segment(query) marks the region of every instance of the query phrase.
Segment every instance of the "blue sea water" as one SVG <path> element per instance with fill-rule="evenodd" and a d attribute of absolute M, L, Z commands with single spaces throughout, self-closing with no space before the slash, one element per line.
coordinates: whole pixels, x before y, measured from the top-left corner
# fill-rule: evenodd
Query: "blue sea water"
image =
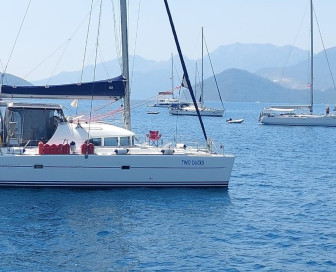
<path fill-rule="evenodd" d="M 209 136 L 218 144 L 223 144 L 226 152 L 235 154 L 236 159 L 228 189 L 160 189 L 138 188 L 95 190 L 73 189 L 30 189 L 0 188 L 0 271 L 336 271 L 336 147 L 335 142 L 336 128 L 263 126 L 258 123 L 259 113 L 265 105 L 253 103 L 226 103 L 226 116 L 222 118 L 203 118 Z M 151 129 L 160 129 L 164 141 L 172 142 L 176 139 L 184 138 L 191 142 L 202 142 L 202 134 L 196 118 L 169 116 L 166 109 L 155 109 L 161 112 L 157 115 L 147 115 L 146 112 L 154 108 L 138 107 L 133 113 L 133 127 L 140 141 L 145 139 L 144 135 Z M 225 118 L 245 118 L 242 124 L 226 124 Z M 324 111 L 324 105 L 317 105 L 317 110 Z"/>

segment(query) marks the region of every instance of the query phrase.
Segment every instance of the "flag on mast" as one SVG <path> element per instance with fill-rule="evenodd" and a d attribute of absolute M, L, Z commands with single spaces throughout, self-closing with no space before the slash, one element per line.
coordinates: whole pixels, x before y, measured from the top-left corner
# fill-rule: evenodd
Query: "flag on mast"
<path fill-rule="evenodd" d="M 70 104 L 72 107 L 77 108 L 78 106 L 78 101 L 79 103 L 78 99 L 74 99 Z"/>
<path fill-rule="evenodd" d="M 184 74 L 183 75 L 181 86 L 188 89 L 188 85 Z"/>

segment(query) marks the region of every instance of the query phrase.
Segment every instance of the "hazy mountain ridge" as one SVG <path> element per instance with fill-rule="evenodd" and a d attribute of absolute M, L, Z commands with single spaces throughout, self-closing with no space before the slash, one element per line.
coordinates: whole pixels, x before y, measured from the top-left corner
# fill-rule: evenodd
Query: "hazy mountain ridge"
<path fill-rule="evenodd" d="M 29 82 L 19 77 L 9 74 L 5 74 L 3 78 L 3 84 L 5 85 L 22 86 L 29 86 L 34 85 Z M 0 73 L 0 78 L 2 78 L 3 73 Z"/>
<path fill-rule="evenodd" d="M 307 55 L 307 51 L 288 45 L 279 47 L 271 44 L 248 44 L 236 43 L 230 45 L 222 46 L 215 50 L 211 55 L 214 65 L 217 68 L 221 71 L 232 68 L 246 70 L 253 73 L 265 67 L 283 67 L 286 65 L 294 65 L 306 59 Z"/>
<path fill-rule="evenodd" d="M 286 88 L 276 83 L 254 74 L 247 71 L 236 69 L 228 69 L 216 76 L 222 98 L 226 101 L 234 102 L 238 101 L 251 102 L 289 103 L 298 104 L 309 104 L 309 92 L 308 88 L 302 89 L 292 89 Z M 332 89 L 327 90 L 322 92 L 323 91 L 316 90 L 314 94 L 315 96 L 315 103 L 331 103 L 332 101 L 336 102 L 336 91 Z M 209 78 L 204 81 L 204 98 L 210 100 L 218 100 L 219 96 L 213 78 Z"/>
<path fill-rule="evenodd" d="M 255 73 L 273 81 L 275 81 L 282 85 L 286 87 L 293 88 L 301 88 L 306 86 L 310 81 L 310 61 L 306 55 L 306 59 L 294 65 L 280 68 L 276 67 L 266 68 L 262 68 Z M 333 48 L 326 49 L 326 52 L 322 51 L 314 56 L 314 87 L 317 89 L 325 90 L 332 87 L 333 83 L 332 76 L 336 78 L 336 47 L 331 47 Z M 331 69 L 332 75 L 331 74 L 329 68 L 329 64 Z M 327 62 L 326 54 L 328 58 Z"/>
<path fill-rule="evenodd" d="M 235 43 L 235 44 L 219 47 L 210 55 L 224 99 L 228 101 L 253 101 L 268 102 L 307 103 L 307 69 L 308 65 L 307 58 L 308 52 L 292 46 L 275 46 L 271 44 L 245 44 Z M 157 95 L 159 91 L 171 90 L 171 60 L 159 61 L 148 60 L 138 56 L 130 56 L 131 91 L 133 99 L 145 99 Z M 327 66 L 323 52 L 316 55 L 315 64 L 315 87 L 323 86 L 324 93 L 316 90 L 315 101 L 329 103 L 330 99 L 334 99 L 333 90 L 329 90 L 333 83 L 325 84 L 325 70 L 319 66 Z M 96 66 L 96 80 L 112 78 L 121 74 L 121 70 L 118 58 L 105 63 L 101 63 Z M 34 82 L 35 85 L 49 85 L 79 82 L 81 77 L 81 71 L 73 71 L 71 72 L 63 72 L 51 78 Z M 204 56 L 205 98 L 209 100 L 218 100 L 218 95 L 212 77 L 211 67 L 207 55 Z M 185 58 L 192 84 L 200 80 L 201 60 L 192 60 Z M 174 55 L 174 62 L 178 75 L 174 72 L 174 86 L 180 85 L 182 74 L 178 58 Z M 88 65 L 83 72 L 83 81 L 93 81 L 94 65 Z M 329 59 L 336 63 L 336 47 L 328 50 Z M 277 83 L 278 77 L 284 73 L 283 81 Z M 196 62 L 198 67 L 198 73 L 196 73 Z M 287 80 L 287 84 L 283 83 Z"/>

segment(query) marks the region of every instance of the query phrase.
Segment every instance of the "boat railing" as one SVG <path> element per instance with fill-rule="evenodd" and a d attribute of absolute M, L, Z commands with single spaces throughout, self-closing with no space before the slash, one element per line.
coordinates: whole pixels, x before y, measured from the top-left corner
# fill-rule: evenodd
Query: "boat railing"
<path fill-rule="evenodd" d="M 210 153 L 218 153 L 214 151 L 218 150 L 212 139 L 208 139 L 205 145 L 204 144 L 197 141 L 189 141 L 191 142 L 184 143 L 185 147 L 186 150 L 190 149 L 203 152 Z"/>
<path fill-rule="evenodd" d="M 214 141 L 210 138 L 208 138 L 207 143 L 207 151 L 210 153 L 219 153 L 219 149 L 221 149 L 221 153 L 225 154 L 224 153 L 224 145 L 220 144 L 218 148 Z"/>

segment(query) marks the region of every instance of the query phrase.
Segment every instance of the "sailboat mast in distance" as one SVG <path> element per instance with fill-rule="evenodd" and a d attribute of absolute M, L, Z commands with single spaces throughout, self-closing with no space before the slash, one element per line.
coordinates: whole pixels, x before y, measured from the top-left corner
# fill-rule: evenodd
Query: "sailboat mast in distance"
<path fill-rule="evenodd" d="M 203 108 L 204 99 L 203 95 L 204 79 L 204 66 L 203 68 L 204 64 L 204 41 L 203 30 L 203 26 L 202 28 L 202 57 L 201 62 L 202 60 L 201 75 L 202 79 L 201 84 L 201 105 Z"/>
<path fill-rule="evenodd" d="M 174 91 L 173 93 L 174 89 L 174 67 L 173 56 L 173 52 L 171 55 L 171 62 L 172 60 L 171 66 L 172 64 L 171 69 L 171 82 L 172 86 L 171 87 L 172 96 L 174 99 Z"/>

